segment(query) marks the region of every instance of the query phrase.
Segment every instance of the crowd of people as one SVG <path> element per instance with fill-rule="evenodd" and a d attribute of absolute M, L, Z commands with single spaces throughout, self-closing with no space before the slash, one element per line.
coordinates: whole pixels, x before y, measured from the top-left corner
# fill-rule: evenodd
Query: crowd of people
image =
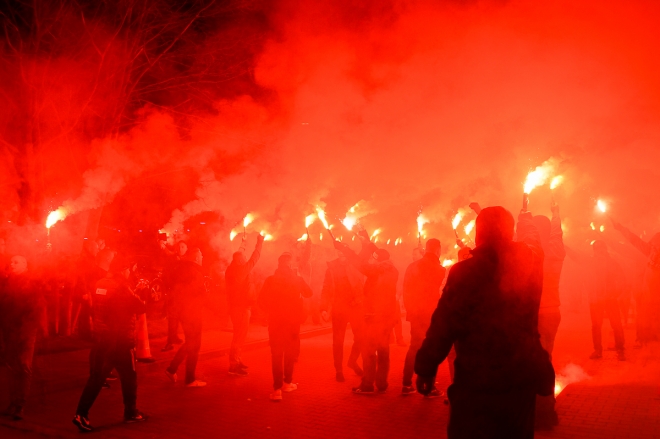
<path fill-rule="evenodd" d="M 419 393 L 429 398 L 446 396 L 450 407 L 449 438 L 503 437 L 518 438 L 534 437 L 534 429 L 550 429 L 559 422 L 555 411 L 553 353 L 555 338 L 561 322 L 559 284 L 566 255 L 589 266 L 589 296 L 595 360 L 602 358 L 602 325 L 605 315 L 613 327 L 618 360 L 626 360 L 620 299 L 627 285 L 624 272 L 602 239 L 592 242 L 593 257 L 581 255 L 564 246 L 559 207 L 553 204 L 551 218 L 521 210 L 516 223 L 512 214 L 502 207 L 481 208 L 473 203 L 477 217 L 474 249 L 458 241 L 458 262 L 448 270 L 440 263 L 441 242 L 432 238 L 413 252 L 413 260 L 404 271 L 402 293 L 406 319 L 410 324 L 410 341 L 403 365 L 402 395 Z M 390 341 L 401 322 L 401 309 L 397 294 L 400 274 L 388 251 L 372 242 L 367 232 L 358 227 L 359 253 L 340 241 L 332 241 L 337 257 L 326 264 L 318 309 L 320 317 L 333 324 L 332 351 L 337 382 L 345 382 L 344 364 L 362 378 L 360 384 L 351 390 L 358 396 L 385 392 L 389 389 Z M 146 309 L 145 296 L 138 294 L 134 261 L 91 240 L 86 241 L 78 267 L 70 325 L 77 328 L 80 337 L 91 340 L 90 373 L 72 422 L 82 431 L 92 431 L 88 413 L 113 369 L 121 381 L 125 422 L 142 422 L 148 417 L 136 408 L 138 381 L 135 365 L 135 328 Z M 306 312 L 305 301 L 314 295 L 308 268 L 312 241 L 302 242 L 297 252 L 284 252 L 278 257 L 276 270 L 258 289 L 252 274 L 262 255 L 264 237 L 259 235 L 255 248 L 248 257 L 245 235 L 224 273 L 228 311 L 233 327 L 228 373 L 238 377 L 248 376 L 248 367 L 240 357 L 249 329 L 251 307 L 259 308 L 267 317 L 273 380 L 272 401 L 281 401 L 284 393 L 298 390 L 293 378 L 294 366 L 300 355 L 300 327 Z M 37 333 L 49 331 L 42 284 L 31 274 L 26 256 L 7 253 L 2 241 L 2 267 L 0 293 L 0 324 L 3 358 L 10 373 L 10 404 L 3 414 L 20 421 L 28 395 Z M 168 255 L 162 278 L 169 332 L 163 352 L 180 347 L 164 372 L 172 382 L 177 382 L 179 366 L 185 361 L 185 387 L 205 387 L 195 374 L 203 333 L 203 311 L 207 293 L 201 250 L 182 241 Z M 660 233 L 647 243 L 618 223 L 613 224 L 647 259 L 641 292 L 636 298 L 638 342 L 644 343 L 658 336 L 657 304 L 660 300 Z M 447 390 L 436 388 L 438 366 L 447 360 L 453 382 Z M 348 360 L 344 362 L 344 343 L 349 326 L 354 337 Z M 183 329 L 184 339 L 179 339 L 179 326 Z"/>

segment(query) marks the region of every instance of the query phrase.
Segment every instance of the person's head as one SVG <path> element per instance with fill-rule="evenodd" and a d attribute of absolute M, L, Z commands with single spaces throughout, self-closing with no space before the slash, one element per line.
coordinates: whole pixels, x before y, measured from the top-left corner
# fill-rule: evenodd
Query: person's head
<path fill-rule="evenodd" d="M 370 260 L 371 263 L 378 263 L 386 261 L 390 259 L 390 255 L 388 251 L 384 249 L 378 249 L 372 254 L 372 258 Z"/>
<path fill-rule="evenodd" d="M 424 253 L 424 249 L 420 247 L 416 247 L 413 249 L 412 256 L 413 261 L 415 261 L 419 260 L 423 257 Z"/>
<path fill-rule="evenodd" d="M 279 256 L 278 261 L 278 268 L 286 268 L 291 269 L 293 260 L 292 254 L 288 252 L 284 252 Z"/>
<path fill-rule="evenodd" d="M 486 245 L 499 244 L 513 241 L 515 223 L 512 214 L 507 210 L 500 206 L 483 208 L 476 219 L 476 233 L 475 242 L 477 246 Z"/>
<path fill-rule="evenodd" d="M 595 258 L 596 257 L 603 257 L 608 255 L 608 248 L 606 242 L 602 240 L 597 240 L 593 242 L 592 246 Z"/>
<path fill-rule="evenodd" d="M 234 253 L 233 252 L 232 261 L 235 263 L 239 265 L 244 265 L 247 261 L 245 255 L 243 251 L 238 251 Z"/>
<path fill-rule="evenodd" d="M 545 249 L 549 240 L 551 229 L 551 222 L 549 218 L 545 216 L 541 215 L 533 216 L 533 222 L 539 233 L 542 247 Z"/>
<path fill-rule="evenodd" d="M 177 250 L 177 255 L 181 258 L 185 256 L 188 250 L 188 246 L 186 242 L 184 241 L 179 241 L 177 244 L 176 252 Z"/>
<path fill-rule="evenodd" d="M 28 270 L 27 260 L 24 256 L 16 255 L 11 258 L 10 263 L 10 269 L 12 274 L 17 275 L 25 274 Z"/>
<path fill-rule="evenodd" d="M 133 264 L 131 260 L 122 256 L 113 254 L 113 256 L 109 265 L 109 271 L 112 275 L 120 277 L 127 280 L 130 276 L 130 270 Z"/>
<path fill-rule="evenodd" d="M 115 256 L 115 252 L 114 252 L 107 248 L 103 248 L 105 249 L 99 251 L 96 258 L 98 267 L 106 271 L 110 271 L 110 266 Z"/>
<path fill-rule="evenodd" d="M 434 238 L 427 240 L 426 247 L 426 253 L 430 253 L 439 257 L 441 252 L 441 244 L 439 240 Z"/>
<path fill-rule="evenodd" d="M 186 254 L 186 259 L 195 263 L 201 266 L 202 265 L 203 257 L 202 253 L 200 249 L 196 247 L 192 247 L 194 248 L 189 249 Z"/>

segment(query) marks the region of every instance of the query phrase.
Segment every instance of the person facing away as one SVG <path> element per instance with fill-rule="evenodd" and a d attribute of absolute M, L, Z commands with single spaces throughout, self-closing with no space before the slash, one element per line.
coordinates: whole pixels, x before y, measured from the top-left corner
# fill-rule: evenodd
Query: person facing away
<path fill-rule="evenodd" d="M 334 241 L 335 248 L 344 253 L 351 264 L 366 277 L 364 287 L 364 330 L 362 356 L 363 360 L 364 372 L 361 385 L 352 389 L 355 394 L 372 394 L 377 387 L 379 392 L 386 392 L 388 385 L 388 378 L 390 363 L 389 336 L 397 321 L 397 309 L 398 303 L 396 298 L 398 271 L 391 261 L 389 253 L 384 249 L 379 249 L 370 241 L 367 232 L 361 229 L 359 235 L 363 248 L 358 256 L 347 246 L 338 241 Z"/>
<path fill-rule="evenodd" d="M 107 276 L 97 282 L 92 301 L 93 305 L 92 311 L 94 320 L 94 343 L 90 353 L 90 376 L 81 395 L 73 422 L 82 432 L 93 431 L 89 419 L 89 412 L 111 370 L 116 369 L 121 383 L 124 406 L 124 420 L 129 423 L 145 421 L 147 417 L 136 408 L 138 382 L 134 357 L 136 316 L 146 312 L 146 304 L 130 289 L 128 281 L 131 263 L 122 257 L 115 257 L 112 261 Z"/>
<path fill-rule="evenodd" d="M 411 332 L 410 345 L 404 361 L 402 394 L 411 394 L 415 391 L 412 384 L 415 358 L 431 322 L 431 317 L 440 297 L 440 291 L 447 270 L 441 265 L 439 258 L 441 250 L 440 240 L 434 239 L 429 239 L 426 244 L 426 249 L 422 258 L 410 264 L 406 270 L 403 283 L 403 294 L 404 302 L 407 313 L 406 318 L 410 322 Z M 442 394 L 439 390 L 434 388 L 428 396 L 441 396 Z"/>
<path fill-rule="evenodd" d="M 161 248 L 167 252 L 167 256 L 163 274 L 163 283 L 166 295 L 166 304 L 168 324 L 168 335 L 166 345 L 160 350 L 164 352 L 173 350 L 173 344 L 179 344 L 183 342 L 178 336 L 178 331 L 180 324 L 180 310 L 176 306 L 172 290 L 175 282 L 177 268 L 180 261 L 185 260 L 188 249 L 188 244 L 184 241 L 178 241 L 172 254 L 165 245 Z"/>
<path fill-rule="evenodd" d="M 590 312 L 592 323 L 592 335 L 594 351 L 589 358 L 594 359 L 602 359 L 602 326 L 604 317 L 607 316 L 613 329 L 618 360 L 625 361 L 624 342 L 624 333 L 618 301 L 625 288 L 625 277 L 622 267 L 610 256 L 606 242 L 597 239 L 592 245 L 593 253 L 593 260 L 590 272 L 589 289 L 589 296 Z"/>
<path fill-rule="evenodd" d="M 543 251 L 538 243 L 513 242 L 514 218 L 508 211 L 499 206 L 482 209 L 476 220 L 476 245 L 471 257 L 452 266 L 439 303 L 433 314 L 430 327 L 416 358 L 417 388 L 420 393 L 426 394 L 432 391 L 438 366 L 446 358 L 453 344 L 456 351 L 454 383 L 447 389 L 451 408 L 448 427 L 448 438 L 533 438 L 534 432 L 535 394 L 550 395 L 554 390 L 554 371 L 547 352 L 541 347 L 538 330 L 538 311 L 541 298 L 543 273 Z"/>
<path fill-rule="evenodd" d="M 260 292 L 258 301 L 261 308 L 268 314 L 268 330 L 272 361 L 273 386 L 274 392 L 269 396 L 272 401 L 282 401 L 282 392 L 291 392 L 297 389 L 297 384 L 292 382 L 294 366 L 298 350 L 301 319 L 303 311 L 302 299 L 312 297 L 312 290 L 302 277 L 298 276 L 292 268 L 293 257 L 290 252 L 285 252 L 278 259 L 278 267 L 273 275 L 266 278 Z"/>
<path fill-rule="evenodd" d="M 350 324 L 354 339 L 347 365 L 359 376 L 363 376 L 363 371 L 357 363 L 361 350 L 361 341 L 363 329 L 363 313 L 362 309 L 364 277 L 348 261 L 343 252 L 337 252 L 337 259 L 328 262 L 321 295 L 321 314 L 325 321 L 332 319 L 333 339 L 333 357 L 337 382 L 345 382 L 343 371 L 343 360 L 344 342 L 347 326 Z"/>
<path fill-rule="evenodd" d="M 204 387 L 207 383 L 197 379 L 195 374 L 202 338 L 202 314 L 206 292 L 202 267 L 203 256 L 199 248 L 191 248 L 186 254 L 185 258 L 178 262 L 175 270 L 172 289 L 173 304 L 178 311 L 185 336 L 185 340 L 175 355 L 165 373 L 174 384 L 178 380 L 177 372 L 178 368 L 185 358 L 186 362 L 185 386 L 190 387 Z"/>
<path fill-rule="evenodd" d="M 249 259 L 245 259 L 245 250 L 246 238 L 244 234 L 240 249 L 233 254 L 232 261 L 226 269 L 225 278 L 229 312 L 233 327 L 233 334 L 229 356 L 229 373 L 234 375 L 247 376 L 247 367 L 240 358 L 241 351 L 246 339 L 249 326 L 250 312 L 250 307 L 253 301 L 253 286 L 251 273 L 254 267 L 259 260 L 264 239 L 263 235 L 258 235 L 255 248 Z"/>
<path fill-rule="evenodd" d="M 1 414 L 17 420 L 23 419 L 23 410 L 27 400 L 31 382 L 35 343 L 39 331 L 44 335 L 48 335 L 46 308 L 46 302 L 37 283 L 30 275 L 26 257 L 19 255 L 10 257 L 8 276 L 0 281 L 0 333 L 5 352 L 5 360 L 9 370 L 9 406 Z"/>

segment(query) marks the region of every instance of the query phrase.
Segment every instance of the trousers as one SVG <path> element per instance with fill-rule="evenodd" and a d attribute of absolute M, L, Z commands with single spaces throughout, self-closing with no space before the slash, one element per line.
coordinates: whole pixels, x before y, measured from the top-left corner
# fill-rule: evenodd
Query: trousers
<path fill-rule="evenodd" d="M 298 355 L 300 339 L 299 338 L 300 324 L 297 322 L 293 324 L 285 325 L 269 326 L 269 342 L 271 350 L 273 382 L 274 391 L 280 389 L 284 382 L 291 384 L 292 380 L 294 365 Z"/>
<path fill-rule="evenodd" d="M 230 366 L 235 366 L 239 364 L 241 360 L 240 359 L 241 352 L 247 336 L 249 325 L 250 312 L 248 308 L 240 307 L 232 307 L 229 312 L 233 327 L 233 334 L 230 348 L 229 357 Z"/>
<path fill-rule="evenodd" d="M 429 326 L 430 326 L 430 322 L 418 320 L 414 320 L 410 322 L 411 328 L 411 335 L 409 348 L 405 357 L 403 373 L 403 386 L 412 386 L 412 379 L 414 372 L 414 367 L 416 355 L 422 344 Z"/>
<path fill-rule="evenodd" d="M 9 371 L 9 387 L 10 405 L 21 408 L 24 407 L 29 391 L 31 382 L 35 343 L 37 330 L 21 330 L 13 331 L 9 329 L 4 329 L 2 333 L 6 361 Z"/>
<path fill-rule="evenodd" d="M 602 352 L 602 328 L 604 317 L 607 316 L 614 333 L 616 351 L 620 351 L 624 350 L 624 335 L 620 311 L 616 300 L 609 300 L 590 304 L 590 311 L 592 323 L 592 336 L 594 348 L 597 351 Z"/>
<path fill-rule="evenodd" d="M 356 313 L 333 313 L 332 319 L 333 341 L 333 352 L 334 366 L 337 373 L 343 372 L 343 360 L 345 336 L 348 324 L 350 323 L 353 336 L 353 343 L 347 364 L 352 364 L 356 362 L 361 353 L 362 333 L 362 321 L 361 316 Z"/>
<path fill-rule="evenodd" d="M 201 346 L 202 328 L 202 323 L 201 318 L 182 319 L 181 323 L 184 331 L 185 341 L 180 347 L 171 362 L 167 370 L 173 374 L 177 372 L 178 368 L 185 358 L 186 364 L 185 384 L 189 384 L 196 380 L 195 372 Z"/>
<path fill-rule="evenodd" d="M 361 387 L 365 389 L 374 389 L 374 383 L 379 390 L 386 390 L 388 386 L 388 377 L 390 365 L 390 356 L 389 337 L 393 327 L 393 323 L 386 323 L 382 321 L 375 321 L 365 323 L 362 355 L 364 372 Z"/>

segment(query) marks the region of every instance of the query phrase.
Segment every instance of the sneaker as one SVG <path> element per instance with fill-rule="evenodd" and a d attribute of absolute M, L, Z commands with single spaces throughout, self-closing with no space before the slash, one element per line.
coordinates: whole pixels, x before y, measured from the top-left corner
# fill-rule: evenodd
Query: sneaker
<path fill-rule="evenodd" d="M 139 411 L 135 411 L 135 413 L 131 415 L 125 415 L 124 420 L 125 423 L 132 423 L 143 422 L 147 420 L 148 418 L 145 414 Z"/>
<path fill-rule="evenodd" d="M 161 352 L 165 352 L 170 351 L 174 349 L 173 345 L 168 343 L 161 349 Z"/>
<path fill-rule="evenodd" d="M 171 383 L 176 383 L 178 378 L 176 373 L 177 372 L 173 373 L 166 369 L 165 372 L 166 376 L 173 382 Z"/>
<path fill-rule="evenodd" d="M 354 371 L 356 375 L 361 376 L 363 376 L 363 371 L 362 369 L 357 363 L 353 362 L 346 365 Z"/>
<path fill-rule="evenodd" d="M 438 398 L 444 396 L 445 396 L 444 392 L 434 387 L 426 396 L 425 394 L 425 398 Z"/>
<path fill-rule="evenodd" d="M 336 381 L 339 382 L 345 382 L 345 378 L 343 372 L 337 372 L 336 375 Z"/>
<path fill-rule="evenodd" d="M 186 387 L 203 387 L 207 385 L 207 383 L 199 380 L 196 380 L 192 382 L 187 384 L 186 383 Z"/>
<path fill-rule="evenodd" d="M 590 356 L 589 358 L 593 360 L 600 359 L 602 358 L 602 352 L 598 351 L 594 351 Z"/>
<path fill-rule="evenodd" d="M 291 392 L 297 390 L 298 386 L 296 383 L 286 383 L 286 381 L 283 385 L 281 390 L 284 392 Z"/>
<path fill-rule="evenodd" d="M 416 393 L 416 392 L 415 388 L 411 385 L 412 386 L 403 386 L 402 389 L 402 395 L 410 395 Z"/>
<path fill-rule="evenodd" d="M 243 369 L 246 369 L 246 371 L 249 367 L 242 362 L 242 360 L 239 360 L 239 362 L 238 366 Z"/>
<path fill-rule="evenodd" d="M 270 394 L 270 400 L 276 402 L 278 402 L 282 400 L 282 391 L 283 390 L 279 389 Z"/>
<path fill-rule="evenodd" d="M 248 372 L 244 369 L 239 366 L 241 365 L 236 365 L 238 366 L 234 366 L 230 367 L 228 373 L 231 375 L 239 376 L 243 377 L 248 376 Z"/>
<path fill-rule="evenodd" d="M 81 432 L 89 432 L 93 430 L 93 428 L 90 423 L 87 417 L 80 415 L 76 414 L 72 421 L 72 422 L 75 426 L 76 425 Z"/>
<path fill-rule="evenodd" d="M 623 350 L 619 350 L 621 351 L 617 351 L 617 357 L 618 361 L 624 361 L 626 360 L 625 353 Z"/>
<path fill-rule="evenodd" d="M 359 394 L 370 395 L 374 394 L 374 388 L 369 388 L 360 386 L 358 387 L 354 387 L 351 391 L 355 394 Z"/>

